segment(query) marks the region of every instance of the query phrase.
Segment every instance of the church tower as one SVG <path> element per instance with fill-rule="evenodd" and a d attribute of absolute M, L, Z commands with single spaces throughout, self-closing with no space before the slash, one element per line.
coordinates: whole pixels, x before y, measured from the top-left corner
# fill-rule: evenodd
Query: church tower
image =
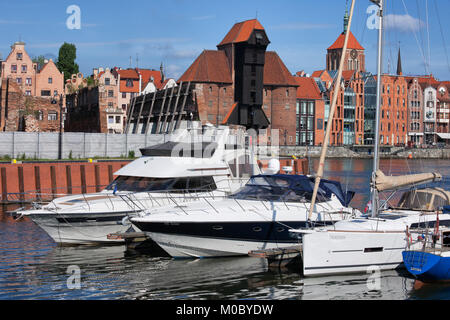
<path fill-rule="evenodd" d="M 364 49 L 359 43 L 354 36 L 350 30 L 350 32 L 346 52 L 343 52 L 343 48 L 344 44 L 345 36 L 348 26 L 348 19 L 349 21 L 348 11 L 346 10 L 344 17 L 343 32 L 339 36 L 335 42 L 327 49 L 326 62 L 326 67 L 328 71 L 335 70 L 339 68 L 340 59 L 343 54 L 345 55 L 344 62 L 344 66 L 343 71 L 350 70 L 361 71 L 365 71 L 365 58 Z"/>

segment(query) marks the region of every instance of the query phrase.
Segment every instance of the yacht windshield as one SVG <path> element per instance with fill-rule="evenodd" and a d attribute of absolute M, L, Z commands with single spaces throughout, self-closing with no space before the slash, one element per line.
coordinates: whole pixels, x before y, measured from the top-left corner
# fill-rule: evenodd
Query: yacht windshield
<path fill-rule="evenodd" d="M 291 179 L 282 175 L 267 176 L 261 175 L 252 177 L 246 185 L 230 197 L 237 199 L 274 201 L 297 202 L 305 203 L 311 201 L 313 190 L 309 178 L 300 179 L 301 175 L 296 179 Z M 321 202 L 328 201 L 329 199 L 323 190 L 319 189 L 317 197 L 317 202 Z"/>
<path fill-rule="evenodd" d="M 145 177 L 123 176 L 118 176 L 111 184 L 106 187 L 106 190 L 126 191 L 135 192 L 155 192 L 159 191 L 168 192 L 179 192 L 212 191 L 217 189 L 216 185 L 212 176 L 190 177 L 168 178 L 151 178 Z"/>

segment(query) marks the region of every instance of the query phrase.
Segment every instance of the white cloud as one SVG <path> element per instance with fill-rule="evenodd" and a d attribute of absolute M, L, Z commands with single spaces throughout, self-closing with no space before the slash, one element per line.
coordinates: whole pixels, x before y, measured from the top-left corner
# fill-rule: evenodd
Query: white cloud
<path fill-rule="evenodd" d="M 397 30 L 401 32 L 415 32 L 419 30 L 424 26 L 424 22 L 407 14 L 402 15 L 392 14 L 387 14 L 384 19 L 384 24 L 386 29 Z"/>

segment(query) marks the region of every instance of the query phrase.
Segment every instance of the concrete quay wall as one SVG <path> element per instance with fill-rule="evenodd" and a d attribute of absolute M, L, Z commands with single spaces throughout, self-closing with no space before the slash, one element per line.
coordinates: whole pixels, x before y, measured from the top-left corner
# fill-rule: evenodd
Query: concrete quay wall
<path fill-rule="evenodd" d="M 383 147 L 380 150 L 380 158 L 402 158 L 425 159 L 450 159 L 450 148 L 435 148 L 419 149 L 396 147 L 389 148 Z M 333 146 L 327 148 L 327 158 L 373 158 L 373 149 L 368 147 L 355 149 L 348 147 L 339 147 Z M 280 150 L 279 152 L 280 156 L 289 157 L 289 156 L 319 158 L 321 151 L 321 146 L 311 146 L 307 147 L 303 146 L 280 146 Z"/>

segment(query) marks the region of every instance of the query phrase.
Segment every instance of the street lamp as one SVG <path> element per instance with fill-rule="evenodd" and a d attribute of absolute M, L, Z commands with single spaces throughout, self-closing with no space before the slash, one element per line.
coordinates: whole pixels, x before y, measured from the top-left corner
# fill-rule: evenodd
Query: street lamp
<path fill-rule="evenodd" d="M 63 117 L 63 94 L 60 94 L 59 99 L 59 127 L 58 146 L 58 159 L 61 160 L 62 158 L 62 137 Z M 54 97 L 55 103 L 58 96 L 57 92 L 54 93 Z"/>

